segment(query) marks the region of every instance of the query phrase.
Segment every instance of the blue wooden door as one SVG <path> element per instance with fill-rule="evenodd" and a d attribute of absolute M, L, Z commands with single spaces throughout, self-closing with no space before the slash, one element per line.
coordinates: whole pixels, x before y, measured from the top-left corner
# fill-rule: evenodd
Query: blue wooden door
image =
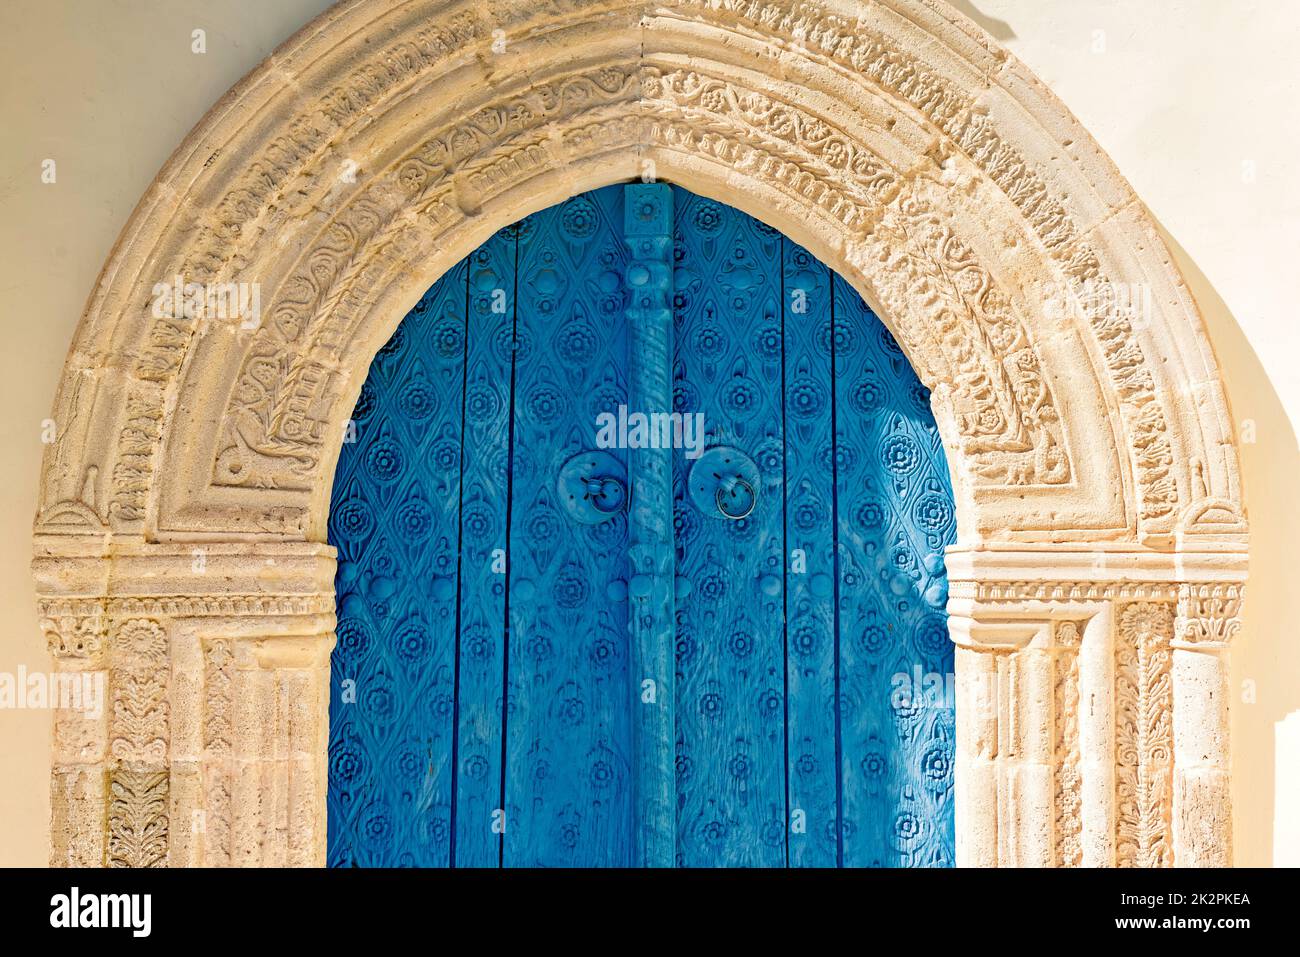
<path fill-rule="evenodd" d="M 501 231 L 431 288 L 374 360 L 338 463 L 329 536 L 339 550 L 339 639 L 332 668 L 329 803 L 329 862 L 346 866 L 939 866 L 952 864 L 952 652 L 946 633 L 943 547 L 954 539 L 953 497 L 926 393 L 884 327 L 846 283 L 785 237 L 738 211 L 672 186 L 633 184 L 587 192 Z"/>

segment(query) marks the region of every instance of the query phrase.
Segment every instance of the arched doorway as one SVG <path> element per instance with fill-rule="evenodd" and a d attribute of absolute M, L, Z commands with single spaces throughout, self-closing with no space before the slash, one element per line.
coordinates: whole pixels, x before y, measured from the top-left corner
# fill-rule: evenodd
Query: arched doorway
<path fill-rule="evenodd" d="M 642 827 L 669 828 L 670 861 L 685 866 L 940 866 L 953 864 L 953 651 L 947 635 L 942 549 L 956 538 L 951 486 L 928 395 L 890 334 L 850 286 L 785 236 L 737 210 L 669 185 L 615 185 L 577 196 L 501 230 L 430 288 L 373 361 L 335 475 L 329 541 L 339 549 L 339 621 L 331 690 L 330 861 L 333 865 L 622 866 L 656 862 L 634 837 Z M 671 529 L 673 675 L 648 677 L 639 669 L 630 620 L 643 612 L 633 541 L 645 522 Z M 663 294 L 671 293 L 671 333 L 666 351 L 639 351 L 634 327 L 655 321 L 637 312 L 635 204 L 662 215 Z M 650 823 L 635 795 L 665 771 L 641 753 L 656 746 L 633 732 L 639 709 L 660 711 L 672 729 L 671 813 Z M 629 482 L 630 459 L 644 453 L 671 461 L 671 493 Z M 659 361 L 672 384 L 672 410 L 646 407 L 641 384 Z"/>
<path fill-rule="evenodd" d="M 336 628 L 335 551 L 326 543 L 334 465 L 370 361 L 430 285 L 503 226 L 587 190 L 651 175 L 751 213 L 813 252 L 871 302 L 927 385 L 952 472 L 959 541 L 945 553 L 957 688 L 956 860 L 972 866 L 1224 865 L 1231 862 L 1228 650 L 1241 628 L 1248 541 L 1232 415 L 1204 324 L 1154 221 L 1079 122 L 1007 51 L 941 0 L 790 0 L 539 5 L 529 0 L 358 0 L 323 13 L 232 90 L 183 142 L 133 213 L 85 309 L 53 405 L 59 439 L 47 448 L 33 541 L 40 621 L 58 670 L 104 672 L 114 701 L 104 722 L 56 715 L 51 784 L 51 861 L 78 865 L 319 864 L 326 860 L 329 664 Z M 670 671 L 663 529 L 647 524 L 630 549 L 654 607 L 631 621 L 637 661 Z M 672 736 L 639 710 L 633 730 L 657 787 L 634 791 L 638 821 L 661 822 L 674 804 Z M 178 282 L 224 300 L 260 289 L 261 313 L 236 324 L 155 311 L 155 287 Z M 663 461 L 633 462 L 632 486 L 672 488 Z M 672 863 L 659 825 L 634 831 L 636 846 Z M 659 295 L 649 258 L 637 273 Z"/>

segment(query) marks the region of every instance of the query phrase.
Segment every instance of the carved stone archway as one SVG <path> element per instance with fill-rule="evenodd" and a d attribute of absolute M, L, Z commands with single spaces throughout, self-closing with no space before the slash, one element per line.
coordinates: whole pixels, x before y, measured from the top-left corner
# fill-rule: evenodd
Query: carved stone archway
<path fill-rule="evenodd" d="M 958 678 L 957 843 L 960 864 L 1206 865 L 1231 863 L 1226 650 L 1238 627 L 1247 539 L 1232 426 L 1219 373 L 1195 305 L 1142 204 L 1066 107 L 984 32 L 937 0 L 554 0 L 350 0 L 308 25 L 218 103 L 166 165 L 128 223 L 81 320 L 55 403 L 58 438 L 47 453 L 34 539 L 42 621 L 58 668 L 105 671 L 112 700 L 102 719 L 58 713 L 52 780 L 52 861 L 63 865 L 319 864 L 324 861 L 328 664 L 334 629 L 333 552 L 324 542 L 331 476 L 347 421 L 372 357 L 422 292 L 498 228 L 588 188 L 651 175 L 743 209 L 801 243 L 852 282 L 887 324 L 928 386 L 953 473 L 960 536 L 948 559 Z M 261 324 L 158 317 L 153 287 L 178 275 L 185 284 L 252 283 L 260 292 Z"/>

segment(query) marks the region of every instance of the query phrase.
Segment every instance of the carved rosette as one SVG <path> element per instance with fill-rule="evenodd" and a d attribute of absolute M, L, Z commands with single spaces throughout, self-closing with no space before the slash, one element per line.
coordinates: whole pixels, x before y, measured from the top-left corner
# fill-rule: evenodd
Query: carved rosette
<path fill-rule="evenodd" d="M 186 545 L 123 546 L 109 597 L 60 596 L 60 589 L 87 580 L 98 559 L 42 555 L 34 565 L 43 590 L 42 623 L 57 666 L 101 683 L 101 708 L 57 711 L 51 791 L 53 865 L 143 867 L 249 863 L 318 865 L 324 862 L 324 775 L 329 653 L 333 643 L 333 557 L 321 544 L 263 544 L 197 548 Z M 157 595 L 159 580 L 175 584 L 177 594 Z"/>

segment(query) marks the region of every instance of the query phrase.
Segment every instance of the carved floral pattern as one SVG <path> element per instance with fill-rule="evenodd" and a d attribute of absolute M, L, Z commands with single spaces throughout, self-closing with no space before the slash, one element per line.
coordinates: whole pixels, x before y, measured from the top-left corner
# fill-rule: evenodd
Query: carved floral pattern
<path fill-rule="evenodd" d="M 164 765 L 167 759 L 168 703 L 167 697 L 168 677 L 166 632 L 158 622 L 145 619 L 133 619 L 121 624 L 114 635 L 110 676 L 112 708 L 110 751 L 112 757 L 129 764 Z"/>
<path fill-rule="evenodd" d="M 110 781 L 109 822 L 108 865 L 112 867 L 156 867 L 165 865 L 168 842 L 168 774 L 164 771 L 136 771 L 120 769 L 113 772 Z"/>
<path fill-rule="evenodd" d="M 1055 832 L 1056 866 L 1077 867 L 1082 864 L 1081 832 L 1082 828 L 1082 774 L 1078 724 L 1079 720 L 1078 652 L 1080 640 L 1079 627 L 1075 621 L 1063 621 L 1056 624 L 1056 653 L 1054 657 L 1054 702 Z"/>
<path fill-rule="evenodd" d="M 1117 802 L 1118 806 L 1117 860 L 1120 866 L 1159 867 L 1172 865 L 1171 827 L 1172 721 L 1172 690 L 1169 643 L 1173 632 L 1173 606 L 1162 603 L 1136 602 L 1123 606 L 1118 621 L 1116 691 Z"/>
<path fill-rule="evenodd" d="M 93 660 L 102 652 L 103 646 L 105 621 L 99 614 L 79 615 L 64 614 L 56 618 L 44 618 L 40 624 L 46 638 L 49 653 L 59 659 L 70 659 Z"/>
<path fill-rule="evenodd" d="M 1187 584 L 1180 586 L 1178 596 L 1177 640 L 1197 644 L 1214 643 L 1230 643 L 1241 628 L 1240 614 L 1244 593 L 1244 585 L 1222 583 L 1218 584 Z"/>

